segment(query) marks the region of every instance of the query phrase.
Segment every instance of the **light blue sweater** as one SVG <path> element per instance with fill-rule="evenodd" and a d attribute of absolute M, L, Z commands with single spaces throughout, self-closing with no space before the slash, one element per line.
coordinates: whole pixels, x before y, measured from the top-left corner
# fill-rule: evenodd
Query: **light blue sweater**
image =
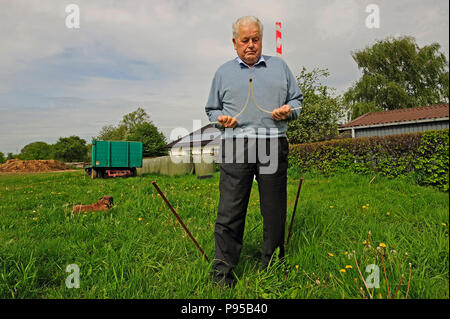
<path fill-rule="evenodd" d="M 234 130 L 230 129 L 223 130 L 222 137 L 257 137 L 286 137 L 287 120 L 277 121 L 272 119 L 271 114 L 261 111 L 254 102 L 251 93 L 249 97 L 249 81 L 251 77 L 255 101 L 264 110 L 271 111 L 285 104 L 289 104 L 292 109 L 290 115 L 291 120 L 296 119 L 301 111 L 303 96 L 292 73 L 285 62 L 281 58 L 272 56 L 262 55 L 257 64 L 250 68 L 238 58 L 229 61 L 219 67 L 214 76 L 208 100 L 205 109 L 210 121 L 215 123 L 220 115 L 237 116 L 238 125 Z M 240 114 L 248 100 L 248 104 L 244 111 Z"/>

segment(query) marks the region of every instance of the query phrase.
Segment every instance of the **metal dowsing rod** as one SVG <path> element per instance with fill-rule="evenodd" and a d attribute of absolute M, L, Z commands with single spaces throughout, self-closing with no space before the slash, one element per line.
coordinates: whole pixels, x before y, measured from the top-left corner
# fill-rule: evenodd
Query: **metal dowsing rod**
<path fill-rule="evenodd" d="M 194 243 L 198 249 L 202 254 L 206 261 L 209 263 L 209 259 L 207 257 L 205 253 L 192 235 L 183 222 L 179 216 L 175 211 L 165 196 L 157 185 L 155 181 L 152 181 L 152 183 L 155 188 L 165 202 L 185 231 Z"/>
<path fill-rule="evenodd" d="M 252 97 L 252 99 L 257 108 L 263 112 L 270 114 L 272 114 L 273 110 L 272 111 L 266 110 L 263 107 L 259 106 L 255 99 L 253 87 L 253 79 L 251 78 L 249 78 L 249 84 L 248 95 L 245 103 L 243 107 L 239 113 L 234 116 L 234 118 L 236 118 L 240 116 L 244 111 L 248 105 L 250 94 Z M 299 109 L 301 109 L 301 107 L 296 107 L 298 108 L 292 108 L 291 111 Z M 217 120 L 216 122 L 211 122 L 208 124 L 218 124 Z"/>
<path fill-rule="evenodd" d="M 297 206 L 299 196 L 301 189 L 303 178 L 304 177 L 301 177 L 299 183 L 296 198 L 293 212 L 290 223 L 288 234 L 286 241 L 285 247 L 286 246 L 288 245 L 291 234 L 294 219 Z"/>

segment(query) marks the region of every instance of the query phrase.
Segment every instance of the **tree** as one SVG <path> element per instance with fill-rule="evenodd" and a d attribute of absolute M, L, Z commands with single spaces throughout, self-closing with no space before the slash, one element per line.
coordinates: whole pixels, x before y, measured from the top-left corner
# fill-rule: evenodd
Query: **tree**
<path fill-rule="evenodd" d="M 125 126 L 128 134 L 132 132 L 136 127 L 145 123 L 151 123 L 150 119 L 148 115 L 145 111 L 145 110 L 140 107 L 135 111 L 125 115 L 124 116 L 121 122 L 121 126 Z"/>
<path fill-rule="evenodd" d="M 124 140 L 126 135 L 126 127 L 122 125 L 117 127 L 116 127 L 112 125 L 103 126 L 99 134 L 95 139 L 98 140 L 103 140 L 112 141 L 116 140 L 117 141 Z"/>
<path fill-rule="evenodd" d="M 0 152 L 0 164 L 3 163 L 5 163 L 6 159 L 5 156 L 3 152 Z"/>
<path fill-rule="evenodd" d="M 153 124 L 145 110 L 140 107 L 135 111 L 124 115 L 122 120 L 117 127 L 112 125 L 104 126 L 100 132 L 96 139 L 101 140 L 106 140 L 139 141 L 143 143 L 143 156 L 158 156 L 167 154 L 166 147 L 166 141 L 164 135 L 158 131 L 157 127 Z"/>
<path fill-rule="evenodd" d="M 309 73 L 304 66 L 299 76 L 297 77 L 298 85 L 302 91 L 304 97 L 301 111 L 299 116 L 296 120 L 289 122 L 288 127 L 287 135 L 289 142 L 294 144 L 307 143 L 326 140 L 334 138 L 338 136 L 338 121 L 343 115 L 343 108 L 340 96 L 334 96 L 335 89 L 322 84 L 321 79 L 329 76 L 328 70 L 316 68 Z"/>
<path fill-rule="evenodd" d="M 85 140 L 77 136 L 71 136 L 69 137 L 60 137 L 54 145 L 54 155 L 55 159 L 60 160 L 66 162 L 87 161 L 88 147 Z"/>
<path fill-rule="evenodd" d="M 362 72 L 362 76 L 344 95 L 344 100 L 349 108 L 348 117 L 352 119 L 371 111 L 388 110 L 421 106 L 449 101 L 449 81 L 448 62 L 445 56 L 440 50 L 440 45 L 436 43 L 420 48 L 416 43 L 414 37 L 404 37 L 396 38 L 390 37 L 384 40 L 377 41 L 373 46 L 352 53 L 353 58 Z"/>
<path fill-rule="evenodd" d="M 19 155 L 19 158 L 23 160 L 44 160 L 51 159 L 52 157 L 52 145 L 50 145 L 44 142 L 40 141 L 36 142 L 30 143 L 23 147 Z"/>
<path fill-rule="evenodd" d="M 149 122 L 144 122 L 135 126 L 131 131 L 127 137 L 127 141 L 139 141 L 143 143 L 143 156 L 158 156 L 167 155 L 166 144 L 165 138 L 163 134 L 157 130 L 156 126 L 155 126 Z"/>

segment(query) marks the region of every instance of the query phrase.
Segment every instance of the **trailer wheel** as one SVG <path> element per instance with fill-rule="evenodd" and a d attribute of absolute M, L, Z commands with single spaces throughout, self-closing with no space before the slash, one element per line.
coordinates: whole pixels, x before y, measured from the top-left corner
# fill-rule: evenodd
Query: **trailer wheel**
<path fill-rule="evenodd" d="M 136 177 L 137 175 L 137 170 L 134 166 L 132 169 L 131 167 L 131 175 L 132 177 Z"/>

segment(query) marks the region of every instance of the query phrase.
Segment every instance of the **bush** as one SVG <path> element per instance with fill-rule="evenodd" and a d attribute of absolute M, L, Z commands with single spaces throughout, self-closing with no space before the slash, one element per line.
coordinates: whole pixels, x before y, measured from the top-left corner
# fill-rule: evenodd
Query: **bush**
<path fill-rule="evenodd" d="M 414 174 L 418 183 L 422 185 L 431 185 L 448 192 L 449 178 L 448 172 L 449 166 L 449 131 L 447 130 L 430 131 L 412 134 L 390 135 L 390 136 L 335 140 L 306 144 L 290 145 L 289 164 L 297 166 L 303 171 L 319 172 L 328 176 L 346 170 L 364 174 L 377 173 L 392 178 L 410 174 Z"/>

